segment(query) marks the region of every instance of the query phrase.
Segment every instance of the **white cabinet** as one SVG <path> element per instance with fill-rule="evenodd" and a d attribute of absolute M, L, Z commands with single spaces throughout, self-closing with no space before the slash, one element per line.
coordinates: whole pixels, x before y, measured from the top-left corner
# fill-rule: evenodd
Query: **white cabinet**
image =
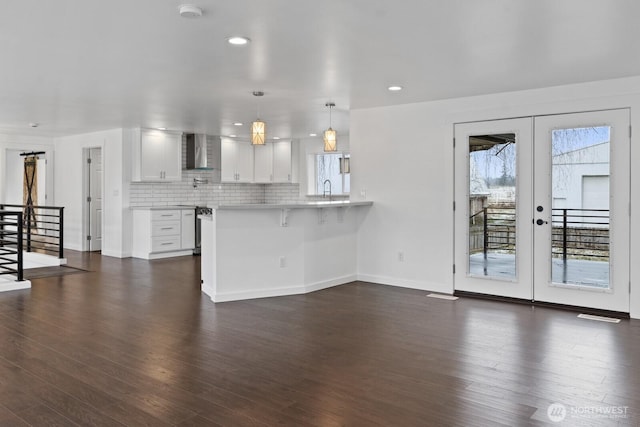
<path fill-rule="evenodd" d="M 292 147 L 290 141 L 278 141 L 254 146 L 249 143 L 241 142 L 227 138 L 221 138 L 221 181 L 239 183 L 285 183 L 292 182 Z"/>
<path fill-rule="evenodd" d="M 250 183 L 254 181 L 253 173 L 254 161 L 254 155 L 253 146 L 247 142 L 241 142 L 226 138 L 221 138 L 221 182 Z"/>
<path fill-rule="evenodd" d="M 147 129 L 136 129 L 133 138 L 132 177 L 132 181 L 181 181 L 182 177 L 182 133 Z"/>
<path fill-rule="evenodd" d="M 278 141 L 273 143 L 273 163 L 272 182 L 283 183 L 292 182 L 292 160 L 291 141 Z"/>
<path fill-rule="evenodd" d="M 195 209 L 136 209 L 133 213 L 133 238 L 132 253 L 133 257 L 148 259 L 153 259 L 192 254 L 195 244 Z"/>
<path fill-rule="evenodd" d="M 254 183 L 271 183 L 273 180 L 273 145 L 269 143 L 265 143 L 267 144 L 254 146 Z"/>
<path fill-rule="evenodd" d="M 196 219 L 195 210 L 183 210 L 181 213 L 181 249 L 191 249 L 195 248 L 195 221 Z"/>
<path fill-rule="evenodd" d="M 292 160 L 291 143 L 288 141 L 279 141 L 259 146 L 254 146 L 254 183 L 285 183 L 292 182 Z"/>

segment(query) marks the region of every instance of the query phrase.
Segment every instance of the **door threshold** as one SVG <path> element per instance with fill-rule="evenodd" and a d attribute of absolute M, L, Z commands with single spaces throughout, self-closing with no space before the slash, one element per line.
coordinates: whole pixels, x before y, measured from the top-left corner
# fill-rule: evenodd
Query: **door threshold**
<path fill-rule="evenodd" d="M 454 296 L 466 297 L 513 303 L 528 305 L 536 307 L 542 307 L 562 310 L 576 312 L 589 315 L 625 319 L 630 319 L 630 313 L 623 312 L 584 307 L 563 304 L 546 302 L 524 299 L 494 295 L 463 291 L 454 291 Z"/>

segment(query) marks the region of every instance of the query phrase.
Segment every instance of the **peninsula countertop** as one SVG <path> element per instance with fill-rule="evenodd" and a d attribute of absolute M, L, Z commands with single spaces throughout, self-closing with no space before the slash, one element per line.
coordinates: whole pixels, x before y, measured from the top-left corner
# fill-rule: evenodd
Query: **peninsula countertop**
<path fill-rule="evenodd" d="M 226 204 L 214 206 L 210 206 L 214 209 L 219 210 L 249 210 L 272 209 L 294 209 L 317 208 L 342 207 L 359 206 L 369 206 L 374 203 L 371 201 L 360 201 L 338 200 L 333 201 L 319 201 L 301 202 L 283 203 L 269 204 L 265 203 L 251 204 Z"/>

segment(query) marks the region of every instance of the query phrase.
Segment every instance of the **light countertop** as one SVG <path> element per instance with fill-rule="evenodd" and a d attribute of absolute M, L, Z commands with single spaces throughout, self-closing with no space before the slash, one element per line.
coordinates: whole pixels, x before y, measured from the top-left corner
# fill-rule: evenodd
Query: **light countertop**
<path fill-rule="evenodd" d="M 207 206 L 217 210 L 250 210 L 273 209 L 284 209 L 325 208 L 340 207 L 363 206 L 369 206 L 374 203 L 371 201 L 360 201 L 337 200 L 333 201 L 318 201 L 304 202 L 286 203 L 268 204 L 264 203 L 250 204 L 232 204 L 216 205 L 208 204 Z M 169 205 L 167 206 L 139 206 L 131 207 L 132 210 L 192 210 L 197 206 L 185 205 Z"/>
<path fill-rule="evenodd" d="M 362 206 L 369 206 L 374 203 L 371 201 L 360 201 L 338 200 L 336 201 L 320 201 L 306 202 L 290 203 L 268 204 L 250 204 L 220 205 L 216 207 L 214 205 L 213 209 L 222 210 L 249 210 L 272 209 L 285 209 L 324 208 L 339 207 Z"/>
<path fill-rule="evenodd" d="M 194 205 L 169 205 L 167 206 L 136 206 L 129 208 L 132 210 L 193 210 L 197 207 Z"/>

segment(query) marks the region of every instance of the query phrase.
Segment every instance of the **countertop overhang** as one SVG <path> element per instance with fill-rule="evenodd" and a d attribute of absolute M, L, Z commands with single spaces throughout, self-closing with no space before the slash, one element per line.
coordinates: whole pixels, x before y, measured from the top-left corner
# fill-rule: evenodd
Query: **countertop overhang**
<path fill-rule="evenodd" d="M 275 209 L 297 209 L 314 208 L 316 209 L 338 207 L 367 206 L 372 206 L 373 201 L 359 201 L 337 200 L 335 201 L 323 201 L 303 202 L 270 204 L 266 203 L 246 204 L 231 204 L 215 205 L 209 204 L 206 206 L 216 210 L 252 210 Z M 197 206 L 185 205 L 166 205 L 164 206 L 136 206 L 129 208 L 133 210 L 193 210 Z"/>
<path fill-rule="evenodd" d="M 166 205 L 164 206 L 135 206 L 129 208 L 132 210 L 192 210 L 196 209 L 196 205 Z"/>
<path fill-rule="evenodd" d="M 295 209 L 314 208 L 318 209 L 321 208 L 340 207 L 363 206 L 369 206 L 374 203 L 371 201 L 347 201 L 341 200 L 339 201 L 318 201 L 312 202 L 290 203 L 266 204 L 234 204 L 213 206 L 213 209 L 220 210 L 249 210 L 272 209 Z"/>

